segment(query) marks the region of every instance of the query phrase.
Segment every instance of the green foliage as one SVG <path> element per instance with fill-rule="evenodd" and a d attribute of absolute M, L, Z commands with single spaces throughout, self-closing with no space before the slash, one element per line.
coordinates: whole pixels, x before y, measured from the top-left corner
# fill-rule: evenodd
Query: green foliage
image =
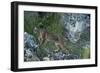
<path fill-rule="evenodd" d="M 90 49 L 88 48 L 83 48 L 81 52 L 81 57 L 82 59 L 86 59 L 90 58 Z"/>
<path fill-rule="evenodd" d="M 25 11 L 24 15 L 25 13 L 24 18 L 24 30 L 27 32 L 32 34 L 32 29 L 33 31 L 34 27 L 37 27 L 38 29 L 43 28 L 41 29 L 45 29 L 49 32 L 54 33 L 61 35 L 63 32 L 63 26 L 60 22 L 60 13 L 56 14 L 58 13 L 46 13 L 46 15 L 42 15 L 42 17 L 40 17 L 38 13 L 34 12 L 33 14 L 33 12 L 29 12 Z"/>
<path fill-rule="evenodd" d="M 24 31 L 29 33 L 32 34 L 33 32 L 32 31 L 35 26 L 37 26 L 38 22 L 38 18 L 37 13 L 29 12 L 25 11 L 24 14 Z"/>

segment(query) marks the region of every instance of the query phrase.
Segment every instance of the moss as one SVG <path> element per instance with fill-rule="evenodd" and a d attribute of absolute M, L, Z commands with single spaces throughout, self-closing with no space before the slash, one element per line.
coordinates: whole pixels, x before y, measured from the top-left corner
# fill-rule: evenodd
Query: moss
<path fill-rule="evenodd" d="M 82 59 L 86 59 L 90 58 L 90 48 L 83 48 L 81 52 L 81 57 Z"/>

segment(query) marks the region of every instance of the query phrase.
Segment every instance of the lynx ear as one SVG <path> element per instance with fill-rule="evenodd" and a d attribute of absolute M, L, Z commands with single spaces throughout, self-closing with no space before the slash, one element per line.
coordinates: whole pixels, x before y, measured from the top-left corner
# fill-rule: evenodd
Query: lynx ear
<path fill-rule="evenodd" d="M 37 27 L 35 27 L 34 30 L 37 30 Z"/>
<path fill-rule="evenodd" d="M 36 32 L 37 28 L 35 26 L 33 29 L 33 32 Z"/>

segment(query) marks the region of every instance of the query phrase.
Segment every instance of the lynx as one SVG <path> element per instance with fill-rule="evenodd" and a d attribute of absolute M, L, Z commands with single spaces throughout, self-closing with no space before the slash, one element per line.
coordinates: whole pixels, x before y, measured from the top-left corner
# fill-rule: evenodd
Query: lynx
<path fill-rule="evenodd" d="M 58 51 L 60 49 L 67 50 L 64 45 L 65 45 L 65 41 L 63 37 L 59 36 L 56 34 L 50 33 L 48 32 L 44 29 L 39 29 L 35 27 L 33 30 L 33 33 L 37 33 L 38 35 L 38 39 L 40 43 L 40 45 L 45 44 L 43 43 L 47 44 L 47 42 L 51 42 L 50 41 L 54 43 L 54 44 L 57 48 Z"/>

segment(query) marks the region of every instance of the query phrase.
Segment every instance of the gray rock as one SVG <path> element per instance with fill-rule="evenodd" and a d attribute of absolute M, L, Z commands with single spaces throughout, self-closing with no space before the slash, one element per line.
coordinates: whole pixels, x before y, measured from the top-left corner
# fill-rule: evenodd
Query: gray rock
<path fill-rule="evenodd" d="M 24 46 L 27 48 L 32 48 L 34 51 L 38 46 L 38 45 L 36 41 L 34 36 L 31 35 L 26 32 L 24 34 Z"/>

